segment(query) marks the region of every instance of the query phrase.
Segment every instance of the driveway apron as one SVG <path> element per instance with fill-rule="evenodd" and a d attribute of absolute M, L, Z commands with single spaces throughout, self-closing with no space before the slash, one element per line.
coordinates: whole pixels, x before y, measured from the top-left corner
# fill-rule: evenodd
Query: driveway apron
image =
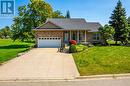
<path fill-rule="evenodd" d="M 25 79 L 73 79 L 78 76 L 79 76 L 79 73 L 76 67 L 75 63 L 71 54 L 56 52 L 59 50 L 56 48 L 36 48 L 29 51 L 29 52 L 12 60 L 1 66 L 0 67 L 0 80 L 10 80 Z"/>

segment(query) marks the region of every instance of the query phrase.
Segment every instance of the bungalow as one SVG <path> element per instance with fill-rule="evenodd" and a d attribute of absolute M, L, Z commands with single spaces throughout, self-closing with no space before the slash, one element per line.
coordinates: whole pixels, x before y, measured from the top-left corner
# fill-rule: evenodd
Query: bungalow
<path fill-rule="evenodd" d="M 69 19 L 65 18 L 61 18 L 57 19 L 47 19 L 46 23 L 45 24 L 38 27 L 34 29 L 35 33 L 36 40 L 37 46 L 38 47 L 42 48 L 43 47 L 60 47 L 63 45 L 61 44 L 69 43 L 70 40 L 75 40 L 79 43 L 96 42 L 101 42 L 101 38 L 99 33 L 98 32 L 99 27 L 101 27 L 101 24 L 97 22 L 86 22 L 85 19 L 77 18 L 73 18 Z"/>

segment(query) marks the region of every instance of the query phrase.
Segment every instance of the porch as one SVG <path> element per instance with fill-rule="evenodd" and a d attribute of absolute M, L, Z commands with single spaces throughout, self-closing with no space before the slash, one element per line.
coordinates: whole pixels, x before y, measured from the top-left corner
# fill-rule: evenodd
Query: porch
<path fill-rule="evenodd" d="M 68 31 L 64 31 L 64 38 L 63 39 L 64 43 L 69 43 L 70 40 L 76 40 L 78 44 L 79 43 L 86 43 L 90 41 L 89 39 L 88 41 L 87 35 L 88 31 L 86 30 L 70 30 Z M 90 40 L 92 37 L 90 38 L 89 36 Z"/>

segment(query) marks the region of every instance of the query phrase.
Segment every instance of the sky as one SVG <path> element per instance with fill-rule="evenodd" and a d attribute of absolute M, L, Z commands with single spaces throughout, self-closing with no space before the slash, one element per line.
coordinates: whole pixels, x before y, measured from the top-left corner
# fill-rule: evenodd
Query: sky
<path fill-rule="evenodd" d="M 69 10 L 70 12 L 71 18 L 85 18 L 87 22 L 99 22 L 103 25 L 107 24 L 110 19 L 109 18 L 116 5 L 118 0 L 44 0 L 47 2 L 52 6 L 53 10 L 59 10 L 64 14 L 62 15 L 66 15 L 66 11 Z M 3 17 L 5 18 L 0 18 L 0 28 L 2 28 L 6 26 L 10 26 L 13 22 L 13 17 L 7 17 L 9 18 Z M 15 0 L 15 15 L 13 16 L 17 16 L 18 11 L 17 11 L 19 6 L 26 5 L 29 3 L 29 0 Z M 126 9 L 127 17 L 130 16 L 130 0 L 121 0 L 123 4 L 123 7 Z"/>

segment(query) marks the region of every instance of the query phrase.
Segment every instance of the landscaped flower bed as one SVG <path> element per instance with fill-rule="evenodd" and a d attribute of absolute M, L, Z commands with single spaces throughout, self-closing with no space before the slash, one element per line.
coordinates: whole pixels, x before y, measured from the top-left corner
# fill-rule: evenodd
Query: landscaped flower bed
<path fill-rule="evenodd" d="M 70 40 L 69 43 L 71 46 L 72 44 L 75 45 L 77 44 L 77 41 L 75 40 Z"/>

